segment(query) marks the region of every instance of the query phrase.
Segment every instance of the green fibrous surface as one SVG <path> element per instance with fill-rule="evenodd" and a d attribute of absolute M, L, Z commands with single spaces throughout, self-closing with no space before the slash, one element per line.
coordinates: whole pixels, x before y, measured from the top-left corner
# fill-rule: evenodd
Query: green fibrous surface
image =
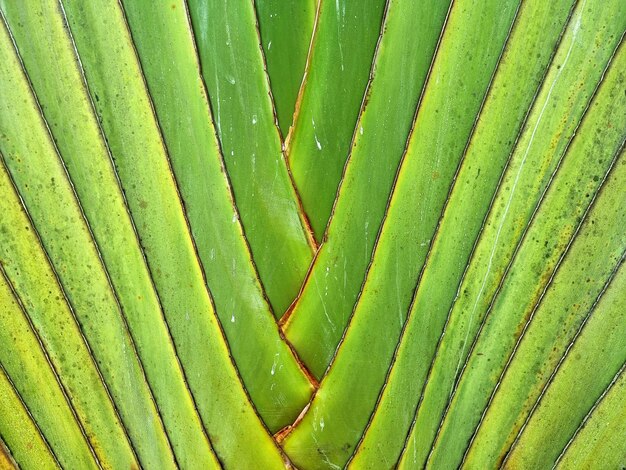
<path fill-rule="evenodd" d="M 372 253 L 378 230 L 384 215 L 398 165 L 403 154 L 415 111 L 447 12 L 449 3 L 443 2 L 392 0 L 389 4 L 369 91 L 368 103 L 362 112 L 357 123 L 358 128 L 330 224 L 298 299 L 284 327 L 286 336 L 292 342 L 303 361 L 317 378 L 321 378 L 329 363 L 347 324 Z M 393 116 L 395 123 L 393 127 L 383 125 Z M 432 19 L 418 28 L 420 18 Z"/>
<path fill-rule="evenodd" d="M 426 88 L 406 157 L 403 161 L 369 271 L 346 334 L 327 373 L 306 414 L 286 440 L 285 449 L 297 466 L 313 460 L 309 453 L 314 444 L 324 456 L 335 465 L 344 465 L 360 438 L 382 385 L 406 315 L 417 278 L 441 211 L 474 121 L 473 114 L 463 114 L 446 100 L 447 94 L 465 80 L 456 70 L 464 69 L 466 77 L 474 76 L 467 91 L 468 100 L 458 105 L 478 111 L 503 47 L 516 12 L 517 2 L 510 2 L 503 11 L 494 1 L 480 16 L 477 9 L 465 8 L 463 4 L 457 3 L 458 10 L 453 6 L 431 75 L 447 83 L 436 91 Z M 468 38 L 468 43 L 490 39 L 492 45 L 470 62 L 465 52 L 449 48 L 448 44 L 456 44 L 456 36 Z M 354 394 L 339 396 L 339 391 L 354 381 L 354 375 L 359 377 L 358 386 L 354 388 Z M 423 212 L 415 214 L 416 200 L 422 200 Z M 372 355 L 366 360 L 358 359 L 366 349 Z M 437 134 L 438 139 L 426 140 L 424 134 Z M 432 159 L 423 159 L 422 155 L 431 155 Z M 416 219 L 422 223 L 415 225 Z"/>
<path fill-rule="evenodd" d="M 383 33 L 382 21 L 385 9 L 397 2 L 383 0 L 328 0 L 320 2 L 317 22 L 311 44 L 306 73 L 295 110 L 294 127 L 287 138 L 286 149 L 294 181 L 302 199 L 303 207 L 308 217 L 316 239 L 321 242 L 332 209 L 343 168 L 351 148 L 355 127 L 370 75 L 374 55 L 379 35 Z M 428 28 L 439 23 L 438 11 L 447 1 L 438 0 L 438 5 L 432 5 L 424 16 L 416 16 L 413 20 L 422 20 L 428 15 L 433 15 L 432 24 L 421 25 Z M 427 41 L 425 51 L 418 51 L 414 42 L 411 52 L 417 56 L 429 56 Z M 407 86 L 406 96 L 411 96 L 411 86 Z M 428 38 L 428 30 L 420 33 Z M 397 63 L 400 67 L 408 65 Z M 419 77 L 415 84 L 419 86 Z"/>
<path fill-rule="evenodd" d="M 168 324 L 179 359 L 202 421 L 218 458 L 226 464 L 236 458 L 240 462 L 257 461 L 270 467 L 281 464 L 282 458 L 242 386 L 231 358 L 207 288 L 163 142 L 130 35 L 120 5 L 115 2 L 83 2 L 63 1 L 64 11 L 83 66 L 87 85 L 113 159 Z M 214 436 L 226 434 L 231 437 L 215 441 Z M 254 450 L 246 442 L 257 443 Z M 210 361 L 212 368 L 205 367 Z"/>
<path fill-rule="evenodd" d="M 36 425 L 28 414 L 28 412 L 1 365 L 0 366 L 0 414 L 3 418 L 0 428 L 0 469 L 5 470 L 17 468 L 20 463 L 24 466 L 32 464 L 43 470 L 61 469 L 60 465 L 45 441 Z M 12 450 L 11 455 L 6 447 L 4 441 L 8 442 Z"/>
<path fill-rule="evenodd" d="M 90 232 L 56 149 L 29 87 L 4 27 L 2 33 L 1 53 L 0 88 L 11 91 L 0 107 L 0 126 L 3 137 L 0 144 L 4 164 L 13 179 L 28 210 L 46 253 L 73 310 L 96 363 L 140 461 L 146 465 L 157 462 L 166 467 L 175 465 L 171 449 L 149 387 L 122 314 L 121 308 Z M 12 212 L 23 218 L 18 206 L 13 206 Z M 27 133 L 31 136 L 28 141 L 17 138 Z M 96 413 L 104 413 L 106 407 L 90 410 Z M 8 277 L 16 284 L 11 270 L 7 269 Z M 7 250 L 7 256 L 15 255 L 15 250 Z M 17 231 L 26 224 L 22 223 L 14 226 Z M 25 262 L 24 258 L 16 258 L 17 263 Z M 121 445 L 117 454 L 124 453 Z"/>
<path fill-rule="evenodd" d="M 133 39 L 137 49 L 182 198 L 202 267 L 232 354 L 245 385 L 261 417 L 273 433 L 293 422 L 310 397 L 312 387 L 287 344 L 280 337 L 278 327 L 259 280 L 229 187 L 206 95 L 203 86 L 190 26 L 181 1 L 173 10 L 169 4 L 158 7 L 150 1 L 134 1 L 124 2 Z M 178 67 L 172 68 L 162 60 L 164 54 L 177 59 Z"/>
<path fill-rule="evenodd" d="M 293 117 L 300 88 L 304 76 L 306 63 L 315 23 L 318 0 L 298 0 L 293 2 L 281 0 L 256 0 L 255 3 L 263 49 L 278 121 L 282 136 L 286 137 L 293 122 Z"/>
<path fill-rule="evenodd" d="M 504 463 L 504 468 L 530 468 L 553 467 L 560 455 L 594 406 L 601 407 L 605 391 L 615 385 L 619 388 L 619 376 L 623 374 L 626 357 L 623 341 L 626 334 L 625 304 L 623 295 L 624 283 L 624 269 L 622 268 L 604 294 L 571 348 L 560 365 L 541 397 L 518 439 L 514 444 Z M 601 453 L 595 455 L 595 465 L 612 469 L 611 461 L 620 460 L 623 465 L 623 454 L 605 455 Z M 626 167 L 623 158 L 612 177 L 623 187 Z M 611 423 L 619 427 L 619 417 L 615 416 Z M 614 197 L 613 202 L 616 209 L 622 201 Z M 617 444 L 614 450 L 620 450 Z M 549 441 L 551 446 L 544 445 Z"/>
<path fill-rule="evenodd" d="M 466 271 L 446 320 L 445 330 L 438 345 L 427 383 L 422 392 L 423 396 L 404 454 L 405 464 L 417 464 L 425 462 L 438 429 L 443 414 L 481 323 L 533 216 L 552 177 L 566 151 L 619 40 L 618 34 L 624 28 L 614 16 L 599 8 L 587 10 L 579 4 L 573 13 L 555 56 L 516 145 Z M 583 25 L 600 21 L 594 17 L 604 15 L 605 28 L 588 28 Z M 567 73 L 568 70 L 581 70 L 584 66 L 585 73 Z M 559 111 L 547 113 L 548 108 Z"/>
<path fill-rule="evenodd" d="M 82 208 L 91 227 L 134 339 L 175 453 L 180 464 L 190 464 L 188 455 L 195 455 L 194 462 L 201 467 L 215 465 L 214 457 L 190 393 L 186 385 L 160 304 L 125 202 L 109 152 L 95 116 L 71 39 L 67 34 L 61 13 L 53 2 L 40 2 L 39 6 L 5 2 L 3 8 L 8 18 L 18 26 L 13 33 L 26 68 L 81 203 Z M 34 46 L 45 41 L 52 46 L 47 51 Z M 75 92 L 66 94 L 66 87 L 70 87 Z M 164 341 L 155 342 L 154 337 L 163 337 Z"/>
<path fill-rule="evenodd" d="M 572 1 L 544 3 L 532 1 L 521 5 L 517 20 L 502 56 L 467 147 L 456 178 L 429 249 L 402 338 L 373 416 L 352 461 L 352 467 L 376 468 L 398 458 L 415 412 L 430 361 L 445 321 L 447 309 L 457 293 L 457 287 L 497 187 L 502 172 L 525 120 L 567 20 Z M 529 86 L 520 89 L 511 85 L 518 79 L 524 79 Z"/>
<path fill-rule="evenodd" d="M 281 317 L 296 296 L 313 255 L 313 246 L 286 163 L 279 131 L 274 118 L 268 78 L 265 72 L 260 38 L 256 26 L 256 12 L 252 1 L 189 0 L 189 10 L 203 74 L 226 166 L 245 233 L 260 276 L 277 318 Z"/>

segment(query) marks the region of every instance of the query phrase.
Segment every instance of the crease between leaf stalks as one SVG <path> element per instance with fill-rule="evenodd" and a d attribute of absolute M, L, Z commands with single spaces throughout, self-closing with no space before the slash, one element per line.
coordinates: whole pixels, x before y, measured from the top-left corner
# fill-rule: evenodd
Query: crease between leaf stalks
<path fill-rule="evenodd" d="M 626 113 L 623 41 L 626 19 L 619 0 L 432 0 L 174 0 L 153 3 L 146 0 L 0 0 L 0 345 L 0 464 L 0 468 L 294 468 L 309 469 L 618 467 L 623 459 L 624 309 L 624 153 Z"/>
<path fill-rule="evenodd" d="M 391 0 L 388 6 L 383 35 L 380 40 L 368 94 L 368 101 L 359 118 L 351 151 L 324 240 L 315 257 L 301 291 L 283 328 L 287 338 L 294 346 L 305 364 L 318 380 L 322 377 L 340 341 L 359 293 L 395 179 L 398 165 L 403 155 L 415 113 L 449 3 L 418 2 L 409 6 L 398 0 Z M 415 28 L 399 13 L 408 8 L 415 8 L 417 18 L 432 18 L 427 28 Z M 395 48 L 395 42 L 411 33 L 420 47 L 416 48 L 413 42 L 403 42 L 403 48 Z M 392 130 L 382 125 L 393 117 L 397 124 Z M 399 61 L 397 57 L 411 57 L 405 62 Z"/>
<path fill-rule="evenodd" d="M 304 466 L 314 458 L 315 446 L 333 464 L 341 466 L 349 459 L 362 434 L 381 388 L 408 310 L 415 284 L 452 184 L 468 138 L 487 91 L 517 12 L 518 2 L 512 1 L 504 11 L 494 2 L 485 6 L 485 10 L 471 9 L 472 3 L 455 2 L 451 8 L 417 115 L 405 157 L 402 162 L 371 263 L 346 333 L 306 415 L 284 442 L 285 449 L 296 465 Z M 462 36 L 469 48 L 475 42 L 491 42 L 479 55 L 469 58 L 467 51 L 456 46 Z M 464 89 L 465 99 L 451 102 L 446 97 L 459 87 Z M 340 395 L 340 391 L 353 382 L 354 373 L 360 377 L 359 383 L 350 385 L 355 395 Z M 361 356 L 366 349 L 375 359 L 364 360 Z M 416 217 L 421 223 L 418 228 L 412 227 Z M 411 18 L 410 11 L 396 13 Z M 437 88 L 432 88 L 431 83 L 439 83 Z M 473 111 L 463 114 L 460 109 Z"/>

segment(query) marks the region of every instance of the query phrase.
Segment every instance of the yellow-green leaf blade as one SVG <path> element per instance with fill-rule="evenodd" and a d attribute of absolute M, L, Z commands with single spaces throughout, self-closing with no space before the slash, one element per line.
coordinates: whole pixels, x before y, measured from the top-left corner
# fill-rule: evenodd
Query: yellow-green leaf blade
<path fill-rule="evenodd" d="M 52 141 L 13 49 L 7 31 L 3 27 L 1 49 L 3 66 L 0 72 L 0 88 L 11 91 L 0 109 L 0 126 L 3 136 L 0 145 L 5 164 L 13 179 L 40 235 L 44 247 L 79 322 L 88 343 L 140 459 L 148 466 L 151 462 L 174 466 L 174 461 L 166 434 L 136 353 L 119 305 L 82 212 Z M 29 135 L 28 141 L 19 137 Z"/>
<path fill-rule="evenodd" d="M 3 2 L 2 8 L 9 21 L 14 27 L 13 33 L 23 61 L 77 193 L 96 240 L 134 339 L 179 464 L 187 465 L 192 454 L 196 464 L 206 468 L 216 463 L 180 367 L 159 302 L 137 238 L 106 146 L 91 105 L 71 39 L 68 35 L 62 14 L 54 2 L 23 3 Z M 50 44 L 46 49 L 40 44 Z"/>
<path fill-rule="evenodd" d="M 312 459 L 308 450 L 315 445 L 334 465 L 344 465 L 354 449 L 366 425 L 380 391 L 405 319 L 419 272 L 428 251 L 428 241 L 433 235 L 469 135 L 516 14 L 518 2 L 511 1 L 502 8 L 502 3 L 495 2 L 484 5 L 482 10 L 460 3 L 453 5 L 417 118 L 406 156 L 402 164 L 369 271 L 355 308 L 351 322 L 333 361 L 306 415 L 285 442 L 285 449 L 298 466 Z M 490 44 L 469 61 L 466 49 L 458 48 L 458 38 L 464 38 L 468 43 Z M 470 83 L 464 91 L 466 99 L 450 102 L 450 92 L 459 88 L 462 75 Z M 394 10 L 400 17 L 409 19 L 415 16 L 411 11 Z M 368 359 L 363 359 L 363 351 L 368 351 Z M 436 139 L 427 139 L 426 135 L 436 135 Z"/>
<path fill-rule="evenodd" d="M 209 294 L 169 163 L 167 154 L 144 82 L 142 73 L 120 4 L 113 0 L 102 0 L 86 3 L 75 0 L 64 0 L 63 4 L 74 40 L 83 65 L 89 90 L 104 131 L 151 271 L 178 354 L 201 417 L 220 462 L 226 465 L 258 465 L 270 468 L 282 467 L 282 456 L 260 419 L 241 384 L 237 371 L 233 363 Z"/>
<path fill-rule="evenodd" d="M 37 332 L 84 429 L 101 465 L 106 468 L 137 466 L 137 461 L 93 358 L 74 315 L 66 301 L 65 294 L 60 286 L 27 216 L 22 209 L 18 196 L 14 190 L 3 162 L 0 162 L 0 206 L 3 216 L 0 220 L 0 259 L 7 278 L 19 296 L 25 311 Z M 81 459 L 81 466 L 89 466 L 88 453 L 77 448 L 75 458 Z M 95 461 L 93 467 L 98 468 Z"/>
<path fill-rule="evenodd" d="M 256 273 L 226 178 L 207 100 L 203 87 L 191 31 L 182 1 L 172 4 L 178 7 L 172 9 L 170 4 L 155 5 L 150 1 L 123 1 L 138 53 L 177 180 L 203 269 L 232 354 L 245 386 L 264 421 L 273 433 L 292 423 L 309 400 L 312 387 L 288 346 L 279 335 L 279 330 Z M 176 60 L 177 65 L 174 69 L 163 58 L 163 54 Z"/>
<path fill-rule="evenodd" d="M 561 33 L 567 21 L 573 1 L 568 0 L 559 2 L 528 1 L 521 5 L 517 21 L 513 28 L 474 130 L 426 260 L 393 364 L 366 433 L 354 455 L 351 465 L 355 468 L 373 468 L 397 461 L 417 406 L 430 361 L 445 322 L 447 311 L 457 292 L 457 288 L 504 168 L 538 87 L 541 82 Z M 518 80 L 526 83 L 526 87 L 514 87 Z"/>
<path fill-rule="evenodd" d="M 98 468 L 91 449 L 76 419 L 42 347 L 0 267 L 0 341 L 3 346 L 0 352 L 2 402 L 0 416 L 9 418 L 7 422 L 0 422 L 0 433 L 11 447 L 13 456 L 19 461 L 38 459 L 43 463 L 52 461 L 48 468 L 53 468 L 61 464 L 67 467 Z"/>
<path fill-rule="evenodd" d="M 626 442 L 623 438 L 626 434 L 626 368 L 623 368 L 617 379 L 604 394 L 596 404 L 568 444 L 564 452 L 557 460 L 556 468 L 570 470 L 585 468 L 590 469 L 600 464 L 610 468 L 617 468 L 624 465 L 626 453 Z M 626 285 L 622 285 L 621 289 L 625 289 Z"/>
<path fill-rule="evenodd" d="M 512 375 L 522 376 L 517 365 L 521 362 L 535 373 L 541 368 L 534 362 L 542 358 L 540 351 L 564 352 L 566 346 L 553 339 L 566 340 L 575 331 L 586 309 L 590 308 L 624 248 L 626 238 L 618 235 L 615 225 L 603 226 L 596 220 L 593 239 L 589 236 L 590 224 L 586 220 L 579 232 L 580 221 L 598 192 L 615 191 L 615 187 L 601 186 L 607 171 L 613 164 L 626 136 L 617 124 L 626 110 L 626 101 L 623 97 L 623 86 L 615 86 L 615 72 L 626 63 L 616 59 L 591 110 L 604 112 L 600 118 L 596 112 L 590 113 L 581 127 L 539 210 L 481 329 L 440 429 L 429 461 L 434 465 L 459 465 L 465 449 L 497 383 L 515 350 Z M 507 413 L 512 415 L 518 401 L 531 394 L 510 392 Z M 553 321 L 564 309 L 569 314 L 549 327 L 543 320 L 547 317 Z M 592 208 L 591 218 L 600 208 L 604 197 L 602 193 Z M 626 219 L 612 215 L 617 221 L 626 224 Z M 507 393 L 507 388 L 501 386 L 498 393 Z M 585 275 L 591 282 L 581 282 Z"/>
<path fill-rule="evenodd" d="M 3 419 L 0 423 L 0 469 L 4 470 L 18 468 L 16 464 L 24 468 L 34 467 L 46 470 L 57 469 L 61 468 L 55 457 L 35 424 L 29 415 L 17 392 L 10 382 L 2 365 L 0 363 L 0 415 Z M 10 450 L 6 448 L 10 445 Z"/>
<path fill-rule="evenodd" d="M 459 387 L 459 397 L 456 401 L 456 416 L 449 418 L 447 426 L 456 426 L 453 435 L 461 437 L 462 430 L 471 432 L 489 398 L 489 404 L 466 459 L 467 465 L 480 467 L 497 465 L 514 438 L 573 335 L 579 327 L 615 263 L 613 245 L 620 237 L 604 229 L 586 252 L 581 252 L 578 246 L 586 235 L 583 227 L 537 308 L 533 306 L 544 282 L 532 284 L 531 279 L 546 279 L 558 253 L 555 239 L 567 240 L 567 232 L 550 221 L 549 214 L 540 210 L 534 224 L 538 229 L 527 235 L 543 248 L 533 250 L 530 244 L 521 247 L 517 266 L 513 266 L 508 281 L 493 307 L 475 351 Z M 584 201 L 596 191 L 594 179 L 603 180 L 603 175 L 599 171 L 590 172 L 597 163 L 610 159 L 611 152 L 618 152 L 626 136 L 625 131 L 619 124 L 626 114 L 626 100 L 623 94 L 624 53 L 620 53 L 609 71 L 595 102 L 579 131 L 554 182 L 554 191 L 561 189 L 563 197 L 575 201 Z M 532 320 L 520 343 L 515 348 L 515 354 L 500 379 L 500 371 L 513 345 L 504 337 L 516 338 L 509 332 L 520 332 L 533 307 Z M 494 377 L 499 381 L 497 391 L 491 399 Z M 499 346 L 489 345 L 489 338 L 498 338 Z M 567 214 L 566 204 L 553 213 Z M 526 285 L 520 284 L 520 277 L 526 278 Z M 483 361 L 489 361 L 489 370 L 484 367 Z M 622 248 L 618 244 L 616 249 L 619 257 Z M 473 406 L 474 412 L 469 411 L 465 406 Z M 571 174 L 568 182 L 562 177 Z M 537 267 L 540 259 L 542 270 Z M 459 420 L 468 424 L 458 425 Z"/>
<path fill-rule="evenodd" d="M 585 416 L 605 391 L 623 371 L 626 360 L 626 350 L 623 345 L 626 335 L 626 306 L 623 293 L 624 289 L 625 270 L 623 263 L 620 271 L 602 298 L 573 346 L 569 351 L 547 388 L 543 393 L 533 413 L 504 463 L 503 468 L 541 468 L 552 467 Z M 623 159 L 614 175 L 623 189 L 626 166 Z M 618 192 L 612 195 L 615 209 L 624 203 Z M 595 455 L 599 466 L 603 456 Z"/>
<path fill-rule="evenodd" d="M 522 237 L 569 143 L 615 49 L 623 29 L 621 17 L 614 15 L 614 8 L 589 7 L 583 8 L 579 4 L 570 21 L 546 78 L 514 151 L 495 198 L 469 265 L 459 289 L 459 295 L 452 307 L 429 377 L 404 454 L 404 465 L 419 465 L 425 462 L 442 416 L 476 333 Z"/>

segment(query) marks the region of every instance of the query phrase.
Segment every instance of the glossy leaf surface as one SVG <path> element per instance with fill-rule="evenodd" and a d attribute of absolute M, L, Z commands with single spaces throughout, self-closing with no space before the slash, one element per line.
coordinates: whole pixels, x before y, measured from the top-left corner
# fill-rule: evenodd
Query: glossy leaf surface
<path fill-rule="evenodd" d="M 626 256 L 626 103 L 625 4 L 617 0 L 223 0 L 0 0 L 0 469 L 339 469 L 620 468 L 626 466 L 624 267 Z"/>

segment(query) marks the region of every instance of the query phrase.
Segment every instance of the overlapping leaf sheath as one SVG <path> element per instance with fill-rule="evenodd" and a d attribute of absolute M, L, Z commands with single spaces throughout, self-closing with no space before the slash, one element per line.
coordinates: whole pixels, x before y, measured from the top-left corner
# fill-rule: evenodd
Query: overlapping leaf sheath
<path fill-rule="evenodd" d="M 52 269 L 29 220 L 11 183 L 3 162 L 0 166 L 0 208 L 2 215 L 0 222 L 0 260 L 7 278 L 19 296 L 25 311 L 39 337 L 78 418 L 101 465 L 107 469 L 119 465 L 130 467 L 137 462 L 103 382 L 78 323 L 66 300 L 64 292 L 58 282 L 56 274 Z M 72 439 L 72 448 L 67 450 L 82 468 L 96 468 L 97 464 L 92 459 L 89 451 L 80 445 L 80 440 Z M 2 324 L 7 331 L 11 331 L 10 325 Z M 39 373 L 46 378 L 46 372 L 43 368 Z M 34 408 L 31 413 L 41 419 Z M 54 436 L 49 436 L 50 442 L 55 442 Z M 72 434 L 68 429 L 68 443 Z M 61 458 L 62 452 L 57 451 L 57 455 Z M 19 322 L 19 316 L 12 321 Z M 47 428 L 42 421 L 42 429 Z"/>
<path fill-rule="evenodd" d="M 2 409 L 0 416 L 13 416 L 10 422 L 1 421 L 0 426 L 0 433 L 8 442 L 18 462 L 35 460 L 46 466 L 45 462 L 53 461 L 68 467 L 98 468 L 88 442 L 57 379 L 54 370 L 48 362 L 45 351 L 13 292 L 3 272 L 0 271 L 0 356 Z M 14 410 L 10 409 L 9 403 L 18 403 Z M 40 436 L 40 428 L 47 439 Z M 11 383 L 5 374 L 11 374 Z M 29 452 L 29 441 L 33 448 Z M 27 412 L 34 418 L 28 417 Z"/>
<path fill-rule="evenodd" d="M 120 5 L 116 2 L 81 2 L 70 0 L 62 2 L 84 70 L 89 91 L 91 95 L 121 181 L 172 336 L 191 391 L 218 458 L 227 465 L 255 463 L 271 468 L 282 463 L 282 457 L 245 393 L 233 364 L 210 298 L 169 164 L 167 155 L 144 83 L 142 73 Z"/>
<path fill-rule="evenodd" d="M 292 185 L 282 149 L 280 134 L 277 126 L 256 23 L 256 14 L 253 1 L 189 0 L 189 8 L 203 73 L 226 165 L 244 230 L 260 276 L 276 316 L 280 318 L 297 294 L 313 255 L 311 237 L 307 230 L 295 191 Z"/>
<path fill-rule="evenodd" d="M 535 409 L 504 463 L 504 468 L 539 468 L 552 467 L 590 410 L 602 402 L 604 391 L 617 385 L 626 368 L 626 350 L 623 342 L 626 335 L 626 304 L 624 300 L 624 268 L 621 268 L 616 278 L 603 295 L 587 323 L 560 365 L 548 386 L 543 392 Z M 612 177 L 623 187 L 626 167 L 623 158 Z M 610 461 L 619 457 L 619 453 L 613 456 L 596 455 L 597 461 L 611 469 Z M 615 193 L 610 196 L 607 191 L 606 199 L 612 198 L 615 209 L 624 201 Z M 619 426 L 618 416 L 612 416 L 612 424 Z M 615 445 L 617 450 L 624 445 L 621 438 Z"/>
<path fill-rule="evenodd" d="M 157 409 L 108 275 L 55 147 L 21 67 L 3 22 L 0 49 L 1 53 L 0 88 L 12 91 L 0 108 L 0 131 L 3 136 L 0 147 L 5 165 L 16 185 L 33 221 L 33 228 L 40 235 L 42 245 L 77 318 L 86 340 L 113 399 L 139 459 L 144 465 L 159 464 L 166 468 L 175 468 L 175 461 Z M 10 281 L 16 285 L 15 276 L 19 275 L 20 267 L 26 260 L 16 256 L 16 250 L 5 243 L 6 256 L 14 256 L 15 271 L 5 268 Z M 26 218 L 13 196 L 13 207 L 9 206 L 15 217 Z M 28 224 L 24 222 L 14 226 L 12 234 Z M 9 182 L 4 182 L 5 192 L 10 192 Z M 21 241 L 26 245 L 25 233 L 20 232 Z M 128 465 L 132 464 L 133 456 L 127 454 Z M 28 141 L 19 137 L 29 135 Z M 101 413 L 97 408 L 90 412 Z"/>
<path fill-rule="evenodd" d="M 287 135 L 292 124 L 298 94 L 303 78 L 317 11 L 318 0 L 299 0 L 295 1 L 273 0 L 256 0 L 255 3 L 263 49 L 273 97 L 275 103 L 276 115 L 283 137 Z"/>
<path fill-rule="evenodd" d="M 139 353 L 179 464 L 186 465 L 190 462 L 190 455 L 194 455 L 194 462 L 201 466 L 215 466 L 215 459 L 189 391 L 164 319 L 159 300 L 148 270 L 124 200 L 108 150 L 90 101 L 75 51 L 57 3 L 48 1 L 28 4 L 4 2 L 3 9 L 14 28 L 13 34 L 30 78 L 79 198 L 86 217 L 89 222 Z M 43 43 L 51 44 L 47 50 L 37 46 Z"/>
<path fill-rule="evenodd" d="M 298 97 L 294 126 L 286 143 L 288 157 L 295 184 L 302 199 L 303 207 L 308 217 L 317 240 L 321 241 L 329 218 L 346 159 L 350 150 L 360 106 L 364 106 L 364 94 L 367 85 L 377 40 L 382 32 L 381 23 L 386 4 L 393 3 L 385 0 L 338 0 L 320 2 L 317 21 L 302 88 Z M 431 21 L 438 24 L 438 18 L 436 14 Z"/>
<path fill-rule="evenodd" d="M 416 409 L 424 381 L 439 337 L 445 323 L 447 311 L 457 292 L 457 288 L 506 164 L 552 56 L 568 18 L 573 2 L 569 0 L 561 2 L 530 1 L 523 3 L 492 82 L 466 150 L 423 268 L 398 350 L 395 354 L 393 369 L 389 372 L 374 413 L 352 461 L 354 467 L 375 468 L 389 461 L 396 461 L 401 451 Z M 518 80 L 525 81 L 526 87 L 515 87 Z"/>
<path fill-rule="evenodd" d="M 277 469 L 619 468 L 624 462 L 626 362 L 626 196 L 626 4 L 621 0 L 173 0 L 0 0 L 0 469 L 103 469 L 176 468 Z"/>
<path fill-rule="evenodd" d="M 618 467 L 623 462 L 622 456 L 626 455 L 626 443 L 623 438 L 626 433 L 626 367 L 623 366 L 616 379 L 600 397 L 590 412 L 586 417 L 557 460 L 557 469 L 568 469 L 591 468 L 598 462 L 598 456 L 602 456 L 603 462 L 608 467 Z M 626 287 L 621 285 L 622 292 Z M 621 309 L 626 309 L 622 304 Z"/>
<path fill-rule="evenodd" d="M 16 468 L 15 465 L 31 466 L 46 469 L 61 469 L 60 465 L 35 423 L 30 416 L 19 395 L 0 364 L 0 415 L 3 419 L 0 423 L 0 469 L 6 470 Z M 4 442 L 5 440 L 11 448 L 10 456 Z"/>
<path fill-rule="evenodd" d="M 406 157 L 402 164 L 369 271 L 345 337 L 329 370 L 306 415 L 286 441 L 285 448 L 297 465 L 304 466 L 312 457 L 306 454 L 314 441 L 326 454 L 329 460 L 338 465 L 345 463 L 361 436 L 382 385 L 405 319 L 420 269 L 423 264 L 464 148 L 506 39 L 517 10 L 518 2 L 509 2 L 504 10 L 494 1 L 480 10 L 460 2 L 453 5 L 409 143 Z M 461 36 L 470 49 L 474 43 L 490 44 L 470 59 L 465 49 L 457 47 Z M 462 88 L 466 99 L 449 100 L 450 92 Z M 358 360 L 366 349 L 373 355 L 365 360 Z M 354 391 L 350 395 L 339 392 L 349 386 Z M 354 374 L 360 378 L 357 384 L 353 383 Z"/>
<path fill-rule="evenodd" d="M 440 449 L 461 444 L 451 441 L 449 426 L 456 426 L 453 436 L 464 444 L 475 427 L 497 380 L 499 384 L 474 440 L 481 450 L 471 455 L 470 462 L 478 466 L 493 466 L 510 445 L 537 397 L 575 332 L 583 321 L 615 263 L 614 255 L 620 256 L 626 240 L 619 232 L 622 227 L 598 227 L 594 244 L 577 256 L 576 248 L 586 235 L 584 228 L 567 254 L 544 295 L 541 290 L 558 254 L 556 238 L 566 241 L 574 218 L 566 219 L 566 214 L 576 214 L 563 203 L 550 213 L 541 208 L 528 235 L 534 241 L 523 245 L 499 296 L 493 306 L 483 329 L 442 429 Z M 546 194 L 545 206 L 560 192 L 560 197 L 568 202 L 589 200 L 597 190 L 597 180 L 603 180 L 602 166 L 613 161 L 615 153 L 624 145 L 625 132 L 616 124 L 626 118 L 626 98 L 623 93 L 625 55 L 622 51 L 614 62 L 554 181 L 554 190 Z M 531 322 L 517 346 L 514 335 L 509 334 L 510 340 L 503 340 L 506 331 L 521 333 L 526 319 Z M 514 344 L 515 352 L 500 380 L 499 373 L 508 359 Z M 570 288 L 578 281 L 583 281 L 577 289 Z M 498 337 L 498 346 L 492 343 Z M 602 192 L 611 191 L 607 186 Z"/>
<path fill-rule="evenodd" d="M 446 15 L 449 2 L 412 1 L 392 0 L 389 4 L 368 93 L 368 101 L 360 116 L 349 160 L 329 227 L 301 293 L 285 326 L 286 336 L 294 345 L 300 356 L 316 377 L 321 378 L 328 365 L 344 331 L 359 292 L 383 216 L 399 162 L 403 154 L 417 104 Z M 424 17 L 431 19 L 425 24 L 419 24 Z"/>
<path fill-rule="evenodd" d="M 155 5 L 150 1 L 132 1 L 124 3 L 134 43 L 137 49 L 185 208 L 206 279 L 231 351 L 246 387 L 262 418 L 273 433 L 293 422 L 310 398 L 312 387 L 286 342 L 281 338 L 278 327 L 258 278 L 227 181 L 194 47 L 193 37 L 182 0 L 174 4 L 178 8 L 172 9 L 170 4 Z M 172 68 L 163 58 L 164 54 L 175 59 L 178 67 Z"/>
<path fill-rule="evenodd" d="M 581 8 L 579 4 L 571 19 L 543 85 L 517 144 L 485 223 L 478 242 L 446 323 L 446 329 L 437 348 L 436 359 L 432 367 L 405 453 L 406 464 L 417 465 L 425 461 L 451 394 L 471 347 L 473 340 L 530 222 L 567 148 L 612 55 L 623 29 L 614 15 L 601 8 Z M 587 16 L 605 15 L 603 20 L 593 20 Z"/>
<path fill-rule="evenodd" d="M 595 220 L 594 235 L 591 241 L 587 231 L 592 224 L 587 222 L 577 236 L 580 213 L 584 213 L 587 203 L 598 192 L 598 185 L 593 183 L 594 178 L 603 181 L 605 169 L 602 164 L 610 166 L 614 160 L 614 142 L 607 138 L 605 147 L 579 153 L 573 146 L 555 180 L 555 191 L 549 191 L 538 213 L 499 293 L 488 313 L 451 402 L 439 430 L 430 459 L 433 465 L 459 464 L 464 453 L 460 450 L 466 447 L 503 369 L 516 346 L 513 366 L 514 373 L 529 366 L 535 374 L 541 368 L 524 362 L 540 361 L 545 356 L 539 352 L 542 348 L 554 354 L 563 353 L 567 340 L 577 328 L 586 309 L 590 307 L 626 246 L 626 238 L 619 233 L 626 221 L 609 208 L 599 207 L 593 210 L 603 210 L 614 219 L 600 226 L 601 220 Z M 556 320 L 556 311 L 570 310 L 563 320 L 550 327 L 543 322 L 547 319 Z M 585 164 L 573 157 L 582 155 L 596 159 L 599 165 Z M 570 287 L 585 275 L 589 282 L 576 289 Z M 588 172 L 572 170 L 587 167 Z M 603 200 L 601 194 L 597 203 L 601 207 Z M 532 356 L 527 350 L 532 343 Z M 577 191 L 569 190 L 576 183 Z M 522 333 L 520 345 L 515 344 Z M 575 235 L 575 242 L 567 249 Z M 589 255 L 598 252 L 601 245 L 601 253 Z M 564 179 L 573 176 L 568 182 Z"/>

